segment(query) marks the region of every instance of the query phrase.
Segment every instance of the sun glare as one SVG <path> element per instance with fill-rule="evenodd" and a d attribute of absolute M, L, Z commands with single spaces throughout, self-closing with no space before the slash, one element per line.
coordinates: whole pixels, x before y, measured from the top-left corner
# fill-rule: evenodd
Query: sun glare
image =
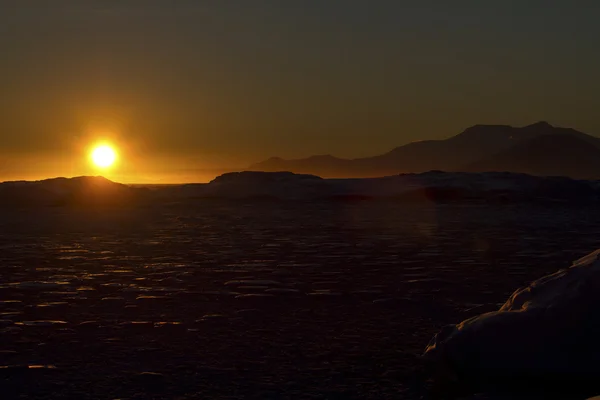
<path fill-rule="evenodd" d="M 100 168 L 106 168 L 111 167 L 115 163 L 117 156 L 116 152 L 111 146 L 107 145 L 99 145 L 94 148 L 91 153 L 91 159 L 94 165 Z"/>

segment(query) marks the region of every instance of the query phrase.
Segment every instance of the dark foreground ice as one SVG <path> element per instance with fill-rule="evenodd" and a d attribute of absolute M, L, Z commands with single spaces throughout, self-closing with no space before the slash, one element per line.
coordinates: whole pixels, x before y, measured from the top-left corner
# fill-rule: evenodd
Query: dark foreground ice
<path fill-rule="evenodd" d="M 431 383 L 421 372 L 421 350 L 442 326 L 497 309 L 515 289 L 562 267 L 599 246 L 600 211 L 591 207 L 539 206 L 422 206 L 387 203 L 294 203 L 199 201 L 196 205 L 89 209 L 60 207 L 0 211 L 0 390 L 2 398 L 47 399 L 415 399 L 426 396 Z"/>
<path fill-rule="evenodd" d="M 600 392 L 600 347 L 597 340 L 600 335 L 600 314 L 597 309 L 600 299 L 600 250 L 597 250 L 577 260 L 569 267 L 537 279 L 529 285 L 514 292 L 498 311 L 487 312 L 454 325 L 448 325 L 432 338 L 426 349 L 424 356 L 433 370 L 438 385 L 475 390 L 521 392 L 525 390 L 542 391 L 572 396 L 577 392 L 580 396 L 593 395 Z"/>

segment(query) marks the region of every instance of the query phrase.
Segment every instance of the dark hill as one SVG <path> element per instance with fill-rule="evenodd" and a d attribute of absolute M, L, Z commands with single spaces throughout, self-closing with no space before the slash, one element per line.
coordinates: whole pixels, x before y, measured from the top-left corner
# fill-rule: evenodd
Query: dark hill
<path fill-rule="evenodd" d="M 38 181 L 20 181 L 0 183 L 0 205 L 20 206 L 33 205 L 97 205 L 120 204 L 134 200 L 145 189 L 135 189 L 125 185 L 113 182 L 105 178 L 84 176 L 72 178 L 56 178 Z"/>

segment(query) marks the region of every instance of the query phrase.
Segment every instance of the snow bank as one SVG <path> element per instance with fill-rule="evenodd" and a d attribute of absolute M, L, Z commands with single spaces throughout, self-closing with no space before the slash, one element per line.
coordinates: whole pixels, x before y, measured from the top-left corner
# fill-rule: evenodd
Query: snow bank
<path fill-rule="evenodd" d="M 510 382 L 538 380 L 549 382 L 567 381 L 572 382 L 594 382 L 600 375 L 600 315 L 597 308 L 600 303 L 600 249 L 572 263 L 571 267 L 536 280 L 527 287 L 517 290 L 498 311 L 484 314 L 444 328 L 432 339 L 426 348 L 424 357 L 437 372 L 439 380 L 452 380 L 459 384 L 480 385 L 489 382 L 504 385 Z"/>

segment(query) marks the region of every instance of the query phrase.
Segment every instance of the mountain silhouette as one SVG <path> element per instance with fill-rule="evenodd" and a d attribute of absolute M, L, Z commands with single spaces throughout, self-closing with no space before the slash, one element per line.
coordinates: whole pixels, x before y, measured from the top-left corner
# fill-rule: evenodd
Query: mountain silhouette
<path fill-rule="evenodd" d="M 522 127 L 514 127 L 506 125 L 475 125 L 452 137 L 442 140 L 426 140 L 409 143 L 377 156 L 353 159 L 343 159 L 329 155 L 290 160 L 274 157 L 248 167 L 252 171 L 288 171 L 305 174 L 313 174 L 325 177 L 371 177 L 409 173 L 420 173 L 432 170 L 453 171 L 479 171 L 483 169 L 530 173 L 537 170 L 539 174 L 544 174 L 548 171 L 555 175 L 600 177 L 591 169 L 583 176 L 584 167 L 576 166 L 579 152 L 585 153 L 587 158 L 592 158 L 590 154 L 595 153 L 600 157 L 600 138 L 568 128 L 555 127 L 544 121 Z M 538 148 L 555 148 L 544 157 L 559 157 L 562 161 L 552 169 L 545 165 L 551 162 L 544 160 L 541 154 L 528 163 L 520 159 L 527 157 L 514 155 L 503 155 L 512 148 L 517 152 L 526 152 L 529 145 L 534 152 Z M 514 165 L 509 162 L 510 158 L 514 158 Z M 544 165 L 535 166 L 536 161 Z M 593 167 L 592 160 L 588 166 Z"/>
<path fill-rule="evenodd" d="M 291 160 L 287 160 L 277 157 L 273 157 L 261 163 L 255 164 L 248 169 L 251 171 L 260 171 L 271 172 L 288 171 L 300 174 L 314 174 L 314 171 L 320 171 L 316 175 L 329 177 L 346 176 L 354 170 L 354 160 L 341 159 L 330 155 L 316 155 L 303 159 Z"/>
<path fill-rule="evenodd" d="M 521 172 L 533 175 L 546 176 L 567 176 L 579 179 L 600 179 L 600 149 L 589 142 L 577 136 L 568 134 L 551 134 L 537 137 L 523 143 L 518 144 L 491 157 L 471 164 L 465 167 L 464 171 L 474 172 L 495 171 Z"/>

